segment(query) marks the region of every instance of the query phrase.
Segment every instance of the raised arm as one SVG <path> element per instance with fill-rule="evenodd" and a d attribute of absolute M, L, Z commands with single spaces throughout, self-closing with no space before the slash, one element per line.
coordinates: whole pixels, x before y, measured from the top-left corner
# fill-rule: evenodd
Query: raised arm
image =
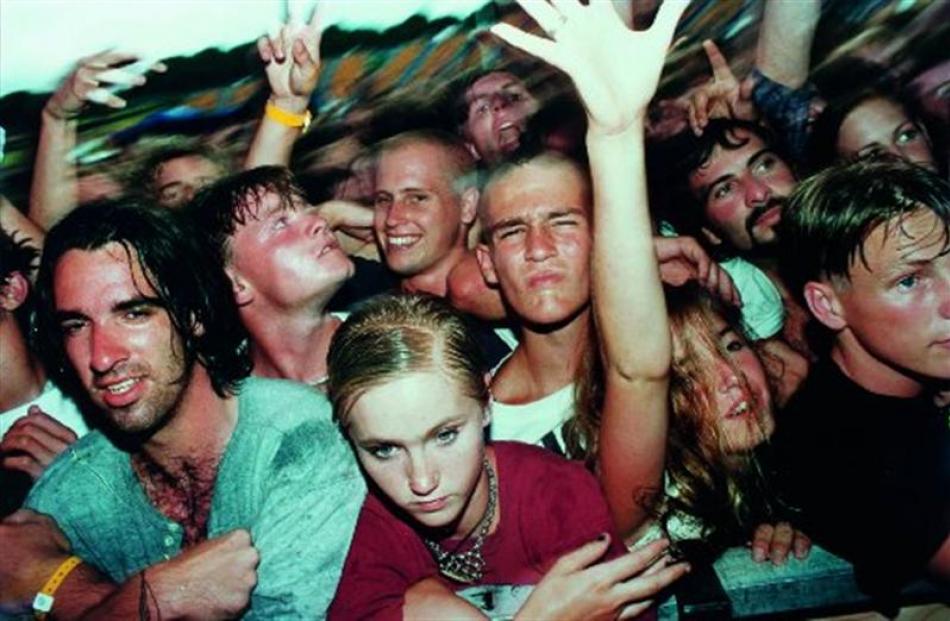
<path fill-rule="evenodd" d="M 585 8 L 575 0 L 560 0 L 553 4 L 521 2 L 524 7 L 555 40 L 544 40 L 499 26 L 495 32 L 510 42 L 560 68 L 572 78 L 588 112 L 588 143 L 594 199 L 593 302 L 605 372 L 605 400 L 602 412 L 598 461 L 605 492 L 618 530 L 626 536 L 639 527 L 649 516 L 640 499 L 661 487 L 667 431 L 667 397 L 671 350 L 671 340 L 663 292 L 651 235 L 644 160 L 644 123 L 648 104 L 656 88 L 675 25 L 687 3 L 665 1 L 649 31 L 629 31 L 608 3 L 595 2 Z"/>
<path fill-rule="evenodd" d="M 593 306 L 599 330 L 606 385 L 599 445 L 600 473 L 615 522 L 625 536 L 642 524 L 648 514 L 637 500 L 659 488 L 663 469 L 667 428 L 667 396 L 671 349 L 671 339 L 660 277 L 653 246 L 646 188 L 643 135 L 647 104 L 654 93 L 675 25 L 685 6 L 685 2 L 664 2 L 651 29 L 640 32 L 631 31 L 621 22 L 609 3 L 592 3 L 586 7 L 573 0 L 557 0 L 553 4 L 520 2 L 525 9 L 554 40 L 541 39 L 500 24 L 494 32 L 509 42 L 557 66 L 571 77 L 588 111 L 588 143 L 594 199 Z M 625 61 L 637 57 L 637 64 Z"/>
<path fill-rule="evenodd" d="M 317 4 L 308 23 L 304 26 L 294 23 L 293 18 L 282 26 L 277 37 L 262 36 L 258 41 L 258 49 L 261 60 L 265 63 L 265 70 L 271 91 L 261 121 L 253 138 L 243 168 L 248 169 L 266 165 L 289 166 L 293 145 L 309 121 L 310 98 L 318 82 L 320 65 L 319 45 L 321 36 L 319 8 Z"/>
<path fill-rule="evenodd" d="M 146 82 L 145 75 L 127 66 L 138 59 L 134 54 L 107 51 L 82 59 L 58 87 L 43 109 L 39 141 L 35 162 L 29 202 L 29 218 L 46 231 L 76 206 L 78 199 L 78 187 L 75 164 L 69 156 L 76 146 L 78 119 L 84 107 L 90 102 L 118 109 L 126 107 L 126 101 L 109 90 L 109 86 L 140 86 Z M 165 70 L 165 66 L 159 62 L 149 69 L 161 72 Z"/>
<path fill-rule="evenodd" d="M 764 12 L 760 28 L 756 56 L 756 66 L 761 73 L 773 81 L 795 90 L 805 84 L 809 73 L 811 49 L 821 10 L 821 0 L 795 0 L 793 1 L 773 1 L 764 3 Z"/>

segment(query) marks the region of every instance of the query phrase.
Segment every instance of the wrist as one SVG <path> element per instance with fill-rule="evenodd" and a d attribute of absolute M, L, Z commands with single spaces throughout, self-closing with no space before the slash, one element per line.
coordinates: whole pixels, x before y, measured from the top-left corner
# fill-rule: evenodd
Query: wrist
<path fill-rule="evenodd" d="M 57 122 L 62 122 L 75 121 L 80 115 L 81 109 L 73 111 L 67 110 L 50 100 L 44 107 L 42 113 L 45 120 L 51 120 Z"/>
<path fill-rule="evenodd" d="M 308 110 L 310 101 L 308 97 L 292 96 L 278 96 L 272 94 L 268 99 L 268 103 L 280 109 L 293 114 L 302 115 Z"/>

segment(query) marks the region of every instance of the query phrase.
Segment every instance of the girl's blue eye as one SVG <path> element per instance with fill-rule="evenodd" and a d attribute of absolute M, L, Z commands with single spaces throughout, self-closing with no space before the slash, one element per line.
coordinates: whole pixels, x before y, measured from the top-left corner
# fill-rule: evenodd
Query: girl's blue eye
<path fill-rule="evenodd" d="M 444 445 L 450 443 L 454 441 L 458 435 L 458 428 L 447 428 L 439 431 L 436 437 L 437 442 Z"/>
<path fill-rule="evenodd" d="M 393 445 L 379 445 L 366 449 L 376 458 L 382 460 L 387 460 L 394 456 L 396 452 L 396 447 Z"/>

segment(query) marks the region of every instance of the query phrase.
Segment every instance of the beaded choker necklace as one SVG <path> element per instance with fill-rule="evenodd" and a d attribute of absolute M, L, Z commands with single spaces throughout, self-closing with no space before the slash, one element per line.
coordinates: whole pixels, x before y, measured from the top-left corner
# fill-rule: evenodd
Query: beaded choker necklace
<path fill-rule="evenodd" d="M 451 552 L 446 550 L 440 545 L 428 539 L 422 539 L 437 562 L 441 574 L 454 581 L 464 583 L 474 583 L 480 580 L 484 574 L 486 565 L 481 553 L 485 538 L 488 534 L 497 504 L 498 491 L 494 472 L 486 457 L 484 461 L 484 466 L 488 480 L 489 496 L 486 510 L 478 525 L 471 531 L 477 533 L 473 544 L 470 549 L 462 553 L 456 552 L 472 535 L 466 536 Z"/>

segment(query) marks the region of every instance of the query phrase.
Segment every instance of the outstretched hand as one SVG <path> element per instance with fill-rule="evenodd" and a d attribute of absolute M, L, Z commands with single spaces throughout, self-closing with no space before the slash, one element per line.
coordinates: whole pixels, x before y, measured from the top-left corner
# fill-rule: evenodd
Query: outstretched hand
<path fill-rule="evenodd" d="M 591 2 L 586 6 L 575 0 L 516 0 L 547 34 L 549 38 L 530 34 L 508 24 L 497 24 L 491 29 L 493 33 L 512 45 L 549 63 L 567 73 L 574 83 L 587 109 L 590 129 L 608 134 L 620 133 L 637 123 L 643 123 L 648 103 L 655 92 L 675 27 L 688 2 L 683 0 L 667 0 L 661 5 L 653 25 L 645 31 L 632 31 L 624 24 L 610 2 Z"/>
<path fill-rule="evenodd" d="M 265 64 L 265 70 L 271 90 L 274 103 L 295 112 L 301 111 L 307 107 L 310 97 L 315 89 L 319 78 L 320 60 L 319 48 L 322 33 L 320 26 L 320 4 L 316 4 L 308 24 L 297 24 L 292 17 L 280 29 L 276 36 L 263 36 L 258 40 L 257 45 L 260 57 Z"/>
<path fill-rule="evenodd" d="M 95 103 L 118 109 L 125 107 L 128 103 L 109 88 L 119 86 L 131 87 L 145 85 L 146 79 L 142 72 L 129 65 L 140 59 L 136 55 L 124 52 L 106 51 L 80 60 L 72 71 L 60 84 L 46 105 L 46 109 L 55 119 L 64 120 L 76 118 L 80 113 L 87 102 Z M 162 73 L 166 71 L 166 66 L 162 63 L 155 63 L 146 70 Z"/>

